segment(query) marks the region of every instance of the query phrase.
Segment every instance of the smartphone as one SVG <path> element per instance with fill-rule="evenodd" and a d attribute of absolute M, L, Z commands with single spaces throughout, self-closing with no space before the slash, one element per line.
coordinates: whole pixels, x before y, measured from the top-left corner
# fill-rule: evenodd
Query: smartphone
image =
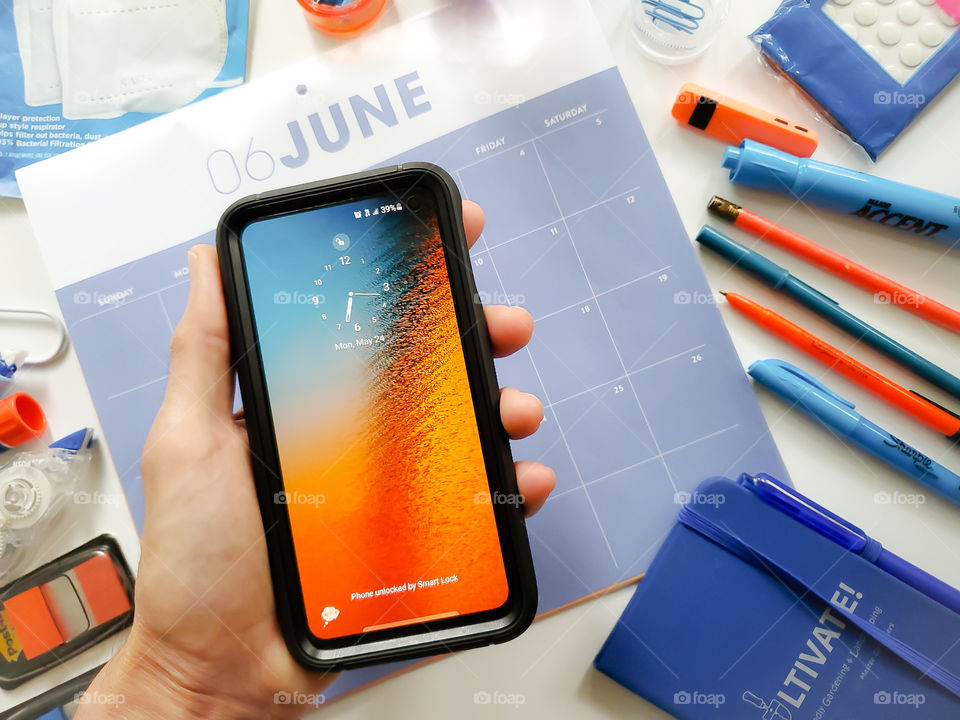
<path fill-rule="evenodd" d="M 536 582 L 509 443 L 499 418 L 499 393 L 488 335 L 470 266 L 459 193 L 453 180 L 436 165 L 406 164 L 259 195 L 237 202 L 225 212 L 218 227 L 217 244 L 235 362 L 248 431 L 255 480 L 267 541 L 278 617 L 290 651 L 302 665 L 316 669 L 341 669 L 501 642 L 519 635 L 531 623 L 537 603 Z"/>

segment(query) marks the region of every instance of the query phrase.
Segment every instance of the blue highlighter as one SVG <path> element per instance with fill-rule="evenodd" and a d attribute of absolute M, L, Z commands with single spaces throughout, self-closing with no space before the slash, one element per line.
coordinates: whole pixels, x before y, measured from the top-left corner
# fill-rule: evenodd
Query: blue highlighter
<path fill-rule="evenodd" d="M 807 158 L 801 158 L 752 140 L 744 140 L 739 147 L 729 146 L 725 152 L 722 165 L 730 171 L 730 180 L 736 183 L 787 194 L 800 201 L 857 217 L 904 232 L 953 245 L 960 239 L 960 198 L 950 196 Z"/>
<path fill-rule="evenodd" d="M 782 360 L 770 359 L 754 362 L 747 372 L 754 380 L 817 420 L 842 442 L 849 441 L 870 453 L 887 464 L 954 503 L 960 505 L 960 476 L 856 412 L 854 404 L 834 392 L 818 380 L 794 365 Z"/>

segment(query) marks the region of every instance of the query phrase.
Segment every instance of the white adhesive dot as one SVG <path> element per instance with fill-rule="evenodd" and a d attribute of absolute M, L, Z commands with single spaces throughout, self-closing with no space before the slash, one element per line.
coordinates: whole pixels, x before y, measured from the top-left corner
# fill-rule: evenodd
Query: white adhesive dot
<path fill-rule="evenodd" d="M 880 50 L 876 46 L 870 45 L 863 45 L 862 47 L 865 52 L 875 59 L 880 60 Z"/>
<path fill-rule="evenodd" d="M 885 68 L 886 72 L 898 82 L 903 84 L 904 80 L 904 74 L 902 68 L 898 65 L 886 65 Z"/>
<path fill-rule="evenodd" d="M 866 2 L 858 5 L 854 12 L 854 18 L 860 25 L 869 26 L 876 22 L 879 16 L 879 9 L 873 2 Z"/>
<path fill-rule="evenodd" d="M 850 36 L 862 52 L 875 61 L 877 69 L 882 70 L 902 85 L 911 81 L 959 31 L 960 24 L 943 10 L 938 0 L 825 0 L 819 4 L 825 20 Z"/>
<path fill-rule="evenodd" d="M 845 23 L 839 27 L 848 35 L 859 42 L 860 36 L 860 27 L 851 23 Z"/>
<path fill-rule="evenodd" d="M 845 32 L 855 40 L 859 39 L 858 38 L 859 32 L 859 27 L 851 23 L 845 23 L 841 25 L 841 29 Z"/>
<path fill-rule="evenodd" d="M 920 7 L 916 3 L 912 2 L 906 2 L 899 6 L 897 10 L 897 16 L 902 23 L 909 25 L 917 23 L 921 16 L 922 12 Z"/>
<path fill-rule="evenodd" d="M 907 67 L 917 67 L 923 60 L 924 52 L 920 45 L 913 43 L 908 43 L 901 48 L 900 55 L 901 60 Z"/>
<path fill-rule="evenodd" d="M 896 45 L 900 40 L 902 36 L 901 28 L 898 24 L 891 22 L 886 22 L 878 28 L 877 37 L 884 44 L 890 46 Z"/>
<path fill-rule="evenodd" d="M 920 30 L 918 35 L 921 42 L 929 47 L 937 47 L 942 44 L 944 37 L 944 33 L 943 29 L 940 25 L 933 23 L 926 23 Z"/>

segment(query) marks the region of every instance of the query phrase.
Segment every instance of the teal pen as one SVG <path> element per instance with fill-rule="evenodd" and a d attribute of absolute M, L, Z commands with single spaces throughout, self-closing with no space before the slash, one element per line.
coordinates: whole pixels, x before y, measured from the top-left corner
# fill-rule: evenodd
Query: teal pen
<path fill-rule="evenodd" d="M 731 238 L 709 225 L 705 225 L 697 236 L 697 241 L 769 284 L 772 288 L 789 296 L 830 322 L 951 395 L 960 398 L 960 379 L 922 356 L 899 343 L 843 308 L 836 301 L 792 275 L 788 270 Z"/>

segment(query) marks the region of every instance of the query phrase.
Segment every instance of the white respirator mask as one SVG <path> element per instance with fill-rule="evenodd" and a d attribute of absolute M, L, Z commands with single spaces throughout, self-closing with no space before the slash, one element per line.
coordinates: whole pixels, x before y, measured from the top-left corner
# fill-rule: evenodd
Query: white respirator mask
<path fill-rule="evenodd" d="M 30 106 L 39 106 L 60 103 L 62 98 L 60 74 L 53 42 L 53 28 L 52 13 L 54 0 L 14 0 L 13 6 L 15 27 L 24 78 L 25 103 Z"/>
<path fill-rule="evenodd" d="M 20 6 L 52 6 L 48 25 L 31 28 L 30 59 L 37 70 L 26 86 L 35 92 L 45 80 L 39 71 L 50 66 L 49 55 L 54 54 L 62 90 L 56 101 L 62 101 L 64 117 L 69 119 L 114 118 L 129 112 L 160 113 L 171 111 L 191 102 L 208 88 L 236 85 L 241 80 L 215 81 L 226 59 L 228 40 L 225 0 L 14 0 Z M 21 57 L 25 46 L 21 40 Z"/>

